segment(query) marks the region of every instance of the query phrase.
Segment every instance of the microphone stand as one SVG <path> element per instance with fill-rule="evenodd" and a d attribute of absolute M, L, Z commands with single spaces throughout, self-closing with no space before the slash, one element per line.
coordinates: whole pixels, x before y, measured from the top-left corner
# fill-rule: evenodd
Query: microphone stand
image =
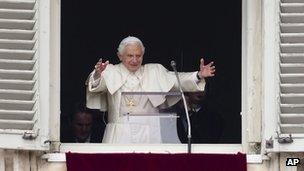
<path fill-rule="evenodd" d="M 183 90 L 182 90 L 180 81 L 177 70 L 176 69 L 176 62 L 172 60 L 171 63 L 171 67 L 173 68 L 175 75 L 177 79 L 179 90 L 182 96 L 182 98 L 183 102 L 186 115 L 187 122 L 188 126 L 188 137 L 187 135 L 188 141 L 188 153 L 191 153 L 191 126 L 190 119 L 188 111 L 188 109 L 186 101 Z"/>

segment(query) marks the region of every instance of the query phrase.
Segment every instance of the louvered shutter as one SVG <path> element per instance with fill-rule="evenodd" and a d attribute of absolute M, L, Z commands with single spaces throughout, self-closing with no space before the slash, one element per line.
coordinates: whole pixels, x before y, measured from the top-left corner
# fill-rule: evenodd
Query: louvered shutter
<path fill-rule="evenodd" d="M 304 0 L 281 0 L 280 9 L 280 71 L 280 108 L 279 137 L 287 137 L 291 135 L 293 139 L 293 142 L 281 141 L 281 144 L 292 144 L 299 141 L 304 138 Z"/>
<path fill-rule="evenodd" d="M 37 40 L 39 27 L 37 25 L 37 2 L 34 0 L 0 0 L 0 140 L 0 147 L 5 148 L 39 149 L 39 143 L 36 142 L 39 134 L 39 128 L 36 123 L 39 123 L 39 101 L 38 94 L 39 90 L 38 79 L 38 56 L 36 52 L 39 46 Z"/>

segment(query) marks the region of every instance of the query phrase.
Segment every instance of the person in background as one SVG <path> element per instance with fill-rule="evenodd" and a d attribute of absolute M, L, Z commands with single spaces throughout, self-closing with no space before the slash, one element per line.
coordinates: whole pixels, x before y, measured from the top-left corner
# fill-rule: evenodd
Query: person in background
<path fill-rule="evenodd" d="M 100 143 L 102 140 L 102 131 L 100 126 L 98 126 L 94 116 L 94 111 L 85 107 L 84 105 L 78 105 L 80 104 L 76 105 L 75 109 L 72 113 L 70 120 L 69 127 L 65 135 L 61 141 L 63 142 L 78 143 Z"/>
<path fill-rule="evenodd" d="M 223 118 L 221 112 L 217 108 L 209 95 L 209 84 L 207 80 L 205 90 L 204 92 L 189 92 L 185 93 L 187 104 L 188 109 L 190 117 L 191 127 L 191 143 L 219 143 L 223 130 Z M 188 126 L 185 114 L 184 106 L 180 102 L 177 106 L 178 115 L 181 117 L 177 121 L 177 130 L 179 139 L 183 143 L 187 143 L 188 139 L 187 137 L 188 133 Z"/>

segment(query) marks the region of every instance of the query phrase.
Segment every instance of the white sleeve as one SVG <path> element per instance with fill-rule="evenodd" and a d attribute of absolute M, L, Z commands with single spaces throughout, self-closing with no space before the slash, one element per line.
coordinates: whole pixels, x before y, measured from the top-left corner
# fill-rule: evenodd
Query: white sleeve
<path fill-rule="evenodd" d="M 193 80 L 197 83 L 201 81 L 202 80 L 197 78 L 198 71 L 196 72 L 194 72 L 191 77 L 192 77 Z"/>
<path fill-rule="evenodd" d="M 95 69 L 90 75 L 88 89 L 91 92 L 97 92 L 104 91 L 106 90 L 106 86 L 102 73 L 101 76 L 97 79 L 95 79 L 93 75 L 94 75 L 95 71 Z"/>
<path fill-rule="evenodd" d="M 93 88 L 97 87 L 100 83 L 101 79 L 100 76 L 98 79 L 94 79 L 94 78 L 93 76 L 92 84 L 92 88 Z"/>
<path fill-rule="evenodd" d="M 182 89 L 185 91 L 204 91 L 205 85 L 205 80 L 204 78 L 200 79 L 197 78 L 197 72 L 180 72 L 179 75 L 181 83 Z"/>

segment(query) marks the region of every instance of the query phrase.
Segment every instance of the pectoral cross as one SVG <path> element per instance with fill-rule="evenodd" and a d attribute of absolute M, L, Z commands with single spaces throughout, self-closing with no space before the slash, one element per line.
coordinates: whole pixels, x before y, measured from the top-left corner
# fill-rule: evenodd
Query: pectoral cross
<path fill-rule="evenodd" d="M 127 101 L 127 106 L 130 107 L 134 107 L 135 105 L 134 101 L 133 100 L 133 99 Z"/>

